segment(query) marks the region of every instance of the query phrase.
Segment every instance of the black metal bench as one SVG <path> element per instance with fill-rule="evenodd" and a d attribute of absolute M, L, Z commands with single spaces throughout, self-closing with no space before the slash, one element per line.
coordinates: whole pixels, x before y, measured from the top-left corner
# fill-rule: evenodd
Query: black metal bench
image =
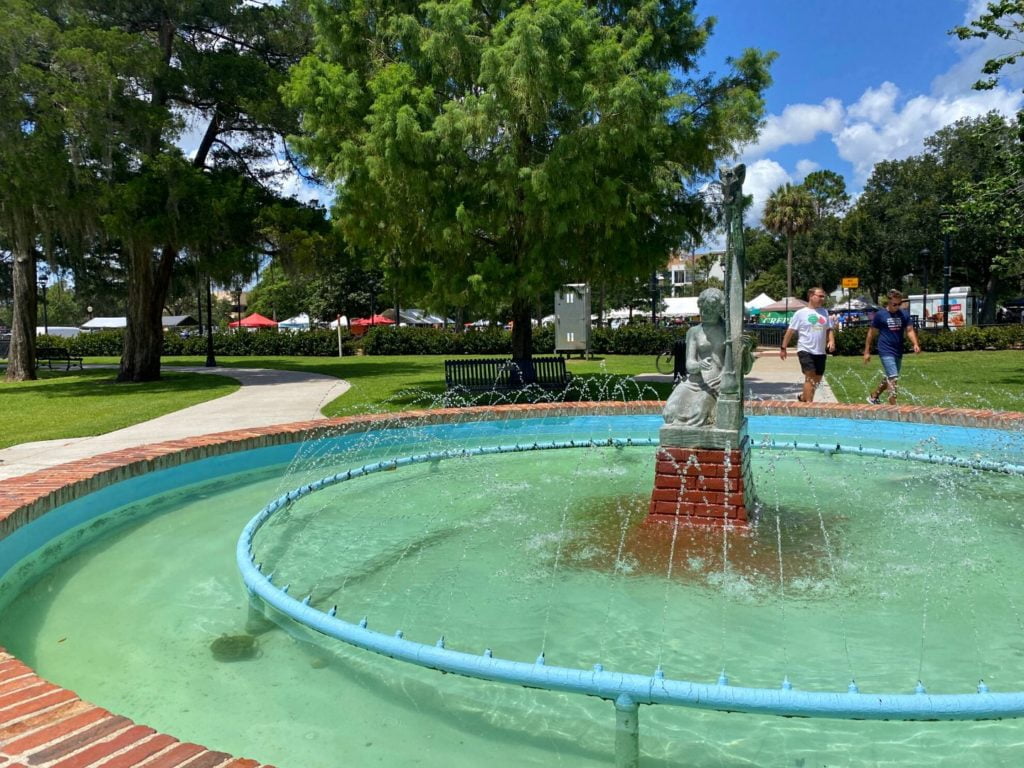
<path fill-rule="evenodd" d="M 445 360 L 445 381 L 448 390 L 462 390 L 482 392 L 491 391 L 501 392 L 518 390 L 531 385 L 547 390 L 563 390 L 569 383 L 572 375 L 567 371 L 564 357 L 536 357 L 525 360 L 514 360 L 499 358 Z"/>
<path fill-rule="evenodd" d="M 52 370 L 53 366 L 53 362 L 66 363 L 66 371 L 70 371 L 72 363 L 77 363 L 79 368 L 83 369 L 83 357 L 73 355 L 66 348 L 58 347 L 46 347 L 42 346 L 36 349 L 36 366 L 40 368 L 43 362 L 47 362 L 47 367 Z"/>

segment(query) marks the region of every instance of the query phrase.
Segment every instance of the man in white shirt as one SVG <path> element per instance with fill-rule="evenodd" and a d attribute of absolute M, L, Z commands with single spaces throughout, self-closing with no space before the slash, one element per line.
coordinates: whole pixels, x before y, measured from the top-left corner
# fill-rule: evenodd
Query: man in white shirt
<path fill-rule="evenodd" d="M 835 352 L 835 336 L 832 322 L 826 310 L 822 308 L 827 295 L 821 287 L 815 287 L 808 291 L 808 306 L 797 311 L 793 316 L 783 338 L 780 353 L 781 360 L 787 359 L 787 348 L 794 332 L 798 335 L 798 356 L 804 377 L 803 391 L 796 399 L 801 402 L 811 402 L 825 372 L 827 353 Z"/>

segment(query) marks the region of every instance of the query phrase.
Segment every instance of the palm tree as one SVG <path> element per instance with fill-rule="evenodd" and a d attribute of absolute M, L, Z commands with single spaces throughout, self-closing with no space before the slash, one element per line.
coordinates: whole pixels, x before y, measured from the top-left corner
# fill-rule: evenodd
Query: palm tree
<path fill-rule="evenodd" d="M 793 295 L 792 267 L 793 239 L 795 235 L 806 232 L 812 228 L 816 218 L 816 209 L 814 200 L 808 191 L 802 186 L 795 186 L 787 183 L 775 190 L 767 199 L 762 219 L 764 226 L 773 233 L 785 235 L 787 244 L 787 298 Z"/>

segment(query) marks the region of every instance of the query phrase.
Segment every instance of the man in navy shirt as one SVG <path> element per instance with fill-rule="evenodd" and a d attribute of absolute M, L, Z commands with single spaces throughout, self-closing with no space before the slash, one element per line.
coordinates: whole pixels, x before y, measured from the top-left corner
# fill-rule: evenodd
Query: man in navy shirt
<path fill-rule="evenodd" d="M 876 312 L 867 334 L 863 357 L 865 365 L 870 361 L 872 341 L 878 336 L 878 353 L 885 374 L 881 382 L 870 394 L 867 399 L 870 404 L 879 405 L 882 391 L 888 390 L 888 404 L 895 405 L 897 400 L 898 382 L 904 349 L 904 335 L 910 338 L 915 355 L 921 351 L 916 332 L 911 323 L 909 313 L 901 309 L 903 298 L 901 291 L 893 289 L 887 293 L 887 307 Z"/>

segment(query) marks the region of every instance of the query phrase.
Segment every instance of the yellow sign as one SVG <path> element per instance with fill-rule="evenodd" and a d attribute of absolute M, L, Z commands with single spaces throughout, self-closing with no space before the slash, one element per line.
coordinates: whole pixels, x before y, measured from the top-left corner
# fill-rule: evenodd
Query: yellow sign
<path fill-rule="evenodd" d="M 847 289 L 855 289 L 859 287 L 859 277 L 843 277 L 842 280 L 842 288 Z"/>

